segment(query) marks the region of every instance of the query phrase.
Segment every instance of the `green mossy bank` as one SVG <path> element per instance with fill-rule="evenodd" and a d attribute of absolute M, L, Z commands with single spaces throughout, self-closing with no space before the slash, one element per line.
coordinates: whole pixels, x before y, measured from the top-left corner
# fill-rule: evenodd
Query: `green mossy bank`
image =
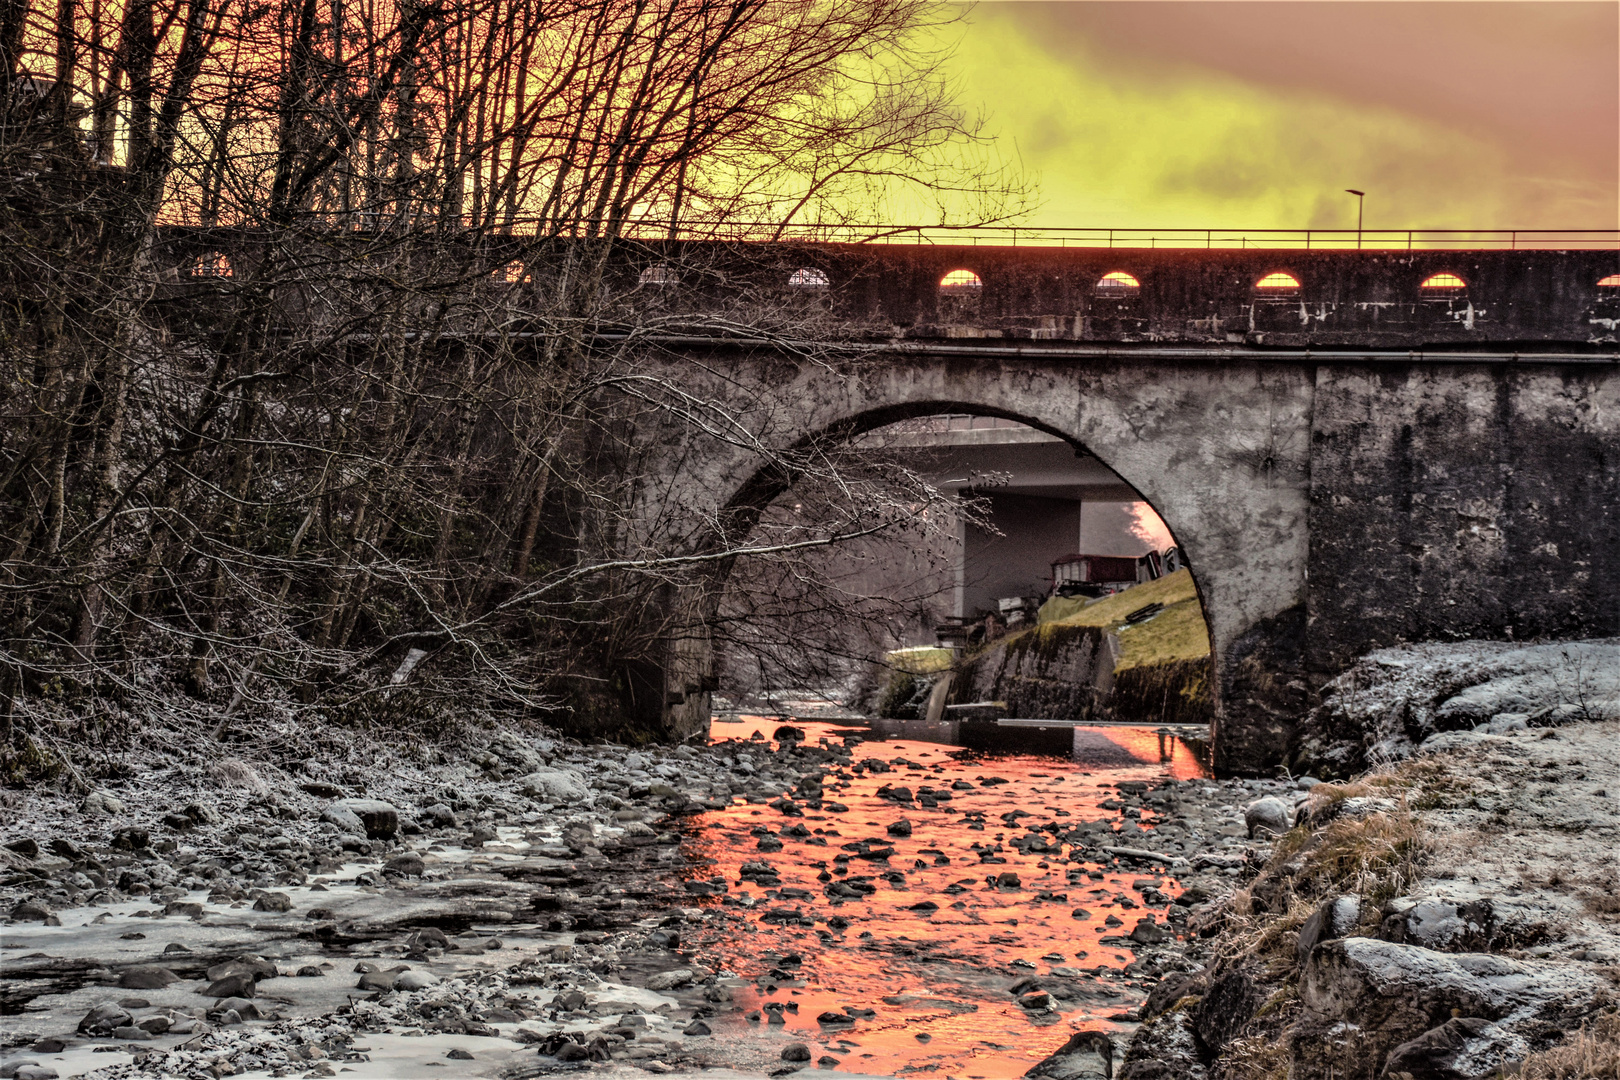
<path fill-rule="evenodd" d="M 1205 723 L 1212 717 L 1212 674 L 1209 639 L 1190 571 L 1181 570 L 1158 580 L 1097 600 L 1053 598 L 1041 608 L 1036 626 L 1010 635 L 962 659 L 956 666 L 950 702 L 1005 701 L 1009 715 L 1064 720 L 1114 720 L 1122 722 Z M 1129 616 L 1158 604 L 1161 610 L 1131 624 Z"/>

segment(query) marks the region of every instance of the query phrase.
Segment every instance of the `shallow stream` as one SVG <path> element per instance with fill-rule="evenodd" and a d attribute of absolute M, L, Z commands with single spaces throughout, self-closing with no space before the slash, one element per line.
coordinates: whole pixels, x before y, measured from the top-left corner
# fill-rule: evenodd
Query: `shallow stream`
<path fill-rule="evenodd" d="M 1141 728 L 1009 728 L 986 724 L 794 721 L 810 744 L 853 744 L 855 767 L 829 777 L 820 799 L 735 804 L 687 819 L 683 878 L 725 883 L 728 892 L 698 901 L 735 913 L 723 923 L 709 922 L 695 945 L 698 959 L 750 981 L 733 998 L 743 1013 L 723 1011 L 710 1021 L 719 1039 L 804 1041 L 822 1068 L 881 1074 L 928 1072 L 972 1078 L 1018 1076 L 1064 1041 L 1071 1027 L 1111 1028 L 1146 992 L 1127 971 L 1136 944 L 1124 937 L 1148 913 L 1162 921 L 1165 907 L 1182 889 L 1176 877 L 1109 863 L 1071 861 L 1053 832 L 1093 821 L 1101 842 L 1129 846 L 1153 830 L 1157 816 L 1127 817 L 1108 803 L 1118 784 L 1208 775 L 1186 744 Z M 743 717 L 711 726 L 712 742 L 770 739 L 780 725 L 776 717 Z M 1052 991 L 1047 1008 L 1031 1008 L 1025 994 Z"/>

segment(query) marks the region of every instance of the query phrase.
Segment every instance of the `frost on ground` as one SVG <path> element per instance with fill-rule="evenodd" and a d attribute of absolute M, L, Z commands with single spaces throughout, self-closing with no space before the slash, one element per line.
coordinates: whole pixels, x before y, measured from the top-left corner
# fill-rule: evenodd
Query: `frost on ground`
<path fill-rule="evenodd" d="M 1428 647 L 1382 652 L 1370 661 L 1400 661 L 1375 683 L 1362 679 L 1357 715 L 1385 724 L 1370 742 L 1406 760 L 1380 766 L 1347 782 L 1313 785 L 1298 827 L 1280 837 L 1265 868 L 1204 921 L 1210 958 L 1206 969 L 1149 1005 L 1141 1041 L 1160 1031 L 1195 1035 L 1182 1072 L 1237 1078 L 1482 1080 L 1504 1075 L 1609 1077 L 1614 1073 L 1553 1072 L 1565 1058 L 1617 1063 L 1620 972 L 1620 719 L 1603 719 L 1615 686 L 1612 644 L 1588 643 L 1582 649 L 1489 647 Z M 1132 1047 L 1123 1080 L 1178 1075 L 1162 1051 L 1174 1040 Z"/>
<path fill-rule="evenodd" d="M 1291 754 L 1297 770 L 1325 777 L 1350 776 L 1370 766 L 1407 758 L 1425 739 L 1439 732 L 1550 727 L 1566 722 L 1620 718 L 1620 639 L 1535 645 L 1476 641 L 1405 646 L 1375 651 L 1322 689 L 1323 704 L 1301 725 Z"/>

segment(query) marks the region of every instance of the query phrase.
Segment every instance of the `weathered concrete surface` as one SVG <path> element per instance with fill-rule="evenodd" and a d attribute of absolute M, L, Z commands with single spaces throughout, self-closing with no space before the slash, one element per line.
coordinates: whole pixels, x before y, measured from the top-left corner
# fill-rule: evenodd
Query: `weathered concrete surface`
<path fill-rule="evenodd" d="M 1131 483 L 1164 519 L 1189 557 L 1208 622 L 1217 673 L 1216 764 L 1224 770 L 1263 770 L 1283 761 L 1293 724 L 1314 704 L 1314 689 L 1370 648 L 1401 641 L 1536 634 L 1589 638 L 1620 633 L 1620 453 L 1620 365 L 1521 360 L 1509 365 L 1341 359 L 1330 365 L 1298 360 L 1016 356 L 986 346 L 980 355 L 905 355 L 838 368 L 824 363 L 789 363 L 772 350 L 710 352 L 702 368 L 750 375 L 793 406 L 793 430 L 772 432 L 777 440 L 866 430 L 912 416 L 954 411 L 1006 416 L 1062 436 L 1089 451 Z M 729 444 L 670 458 L 652 488 L 705 493 L 701 513 L 743 526 L 785 486 L 761 471 L 759 457 Z M 670 724 L 694 730 L 706 721 L 709 659 L 701 641 L 681 640 L 668 676 Z"/>
<path fill-rule="evenodd" d="M 1424 640 L 1571 638 L 1620 634 L 1620 371 L 1504 364 L 1444 368 L 1422 365 L 1319 368 L 1315 377 L 1311 463 L 1311 581 L 1308 664 L 1315 673 L 1336 673 L 1369 648 Z"/>

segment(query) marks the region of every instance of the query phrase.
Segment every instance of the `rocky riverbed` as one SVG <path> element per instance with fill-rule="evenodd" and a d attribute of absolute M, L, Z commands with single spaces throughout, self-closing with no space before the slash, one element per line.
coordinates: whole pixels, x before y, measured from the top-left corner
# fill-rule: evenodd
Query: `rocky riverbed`
<path fill-rule="evenodd" d="M 1241 880 L 1263 838 L 1250 840 L 1243 807 L 1260 795 L 1295 799 L 1295 783 L 1209 780 L 1185 747 L 1140 730 L 1085 731 L 1056 752 L 979 751 L 825 720 L 785 725 L 774 719 L 716 725 L 712 745 L 637 750 L 512 734 L 431 762 L 362 744 L 346 760 L 302 763 L 296 770 L 234 760 L 153 765 L 87 792 L 9 791 L 2 836 L 4 1071 L 21 1076 L 523 1076 L 578 1069 L 768 1074 L 804 1069 L 863 1074 L 1021 1075 L 1080 1030 L 1106 1032 L 1122 1053 L 1141 1005 L 1163 974 L 1191 968 L 1187 927 Z M 1091 1050 L 1072 1068 L 1103 1076 L 1102 1056 Z"/>
<path fill-rule="evenodd" d="M 1405 757 L 1348 779 L 1213 780 L 1176 737 L 1147 730 L 887 724 L 846 717 L 725 717 L 705 745 L 637 749 L 515 733 L 405 754 L 376 739 L 319 760 L 264 762 L 149 757 L 112 766 L 90 789 L 7 791 L 1 828 L 0 1077 L 529 1077 L 584 1070 L 613 1077 L 696 1071 L 716 1080 L 797 1072 L 962 1077 L 1271 1080 L 1614 1076 L 1620 1067 L 1620 813 L 1620 726 L 1592 696 L 1579 711 L 1539 705 L 1411 739 Z"/>

